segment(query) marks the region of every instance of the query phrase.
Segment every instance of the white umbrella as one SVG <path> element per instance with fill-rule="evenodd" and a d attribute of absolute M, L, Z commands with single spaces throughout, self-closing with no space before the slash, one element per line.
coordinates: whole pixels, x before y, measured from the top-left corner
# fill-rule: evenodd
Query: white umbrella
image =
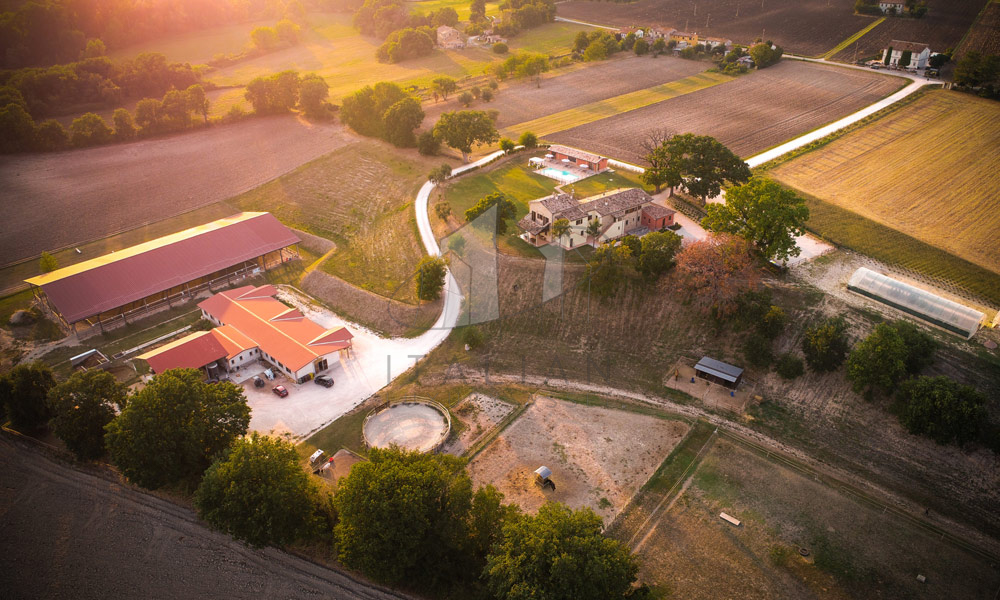
<path fill-rule="evenodd" d="M 554 158 L 554 155 L 552 154 L 547 154 L 546 153 L 545 158 L 550 158 L 548 159 Z"/>
<path fill-rule="evenodd" d="M 565 158 L 561 160 L 563 163 L 567 163 L 567 164 L 571 162 L 572 161 L 568 158 Z"/>
<path fill-rule="evenodd" d="M 578 166 L 582 169 L 588 169 L 589 167 L 589 165 L 585 164 L 581 165 Z"/>

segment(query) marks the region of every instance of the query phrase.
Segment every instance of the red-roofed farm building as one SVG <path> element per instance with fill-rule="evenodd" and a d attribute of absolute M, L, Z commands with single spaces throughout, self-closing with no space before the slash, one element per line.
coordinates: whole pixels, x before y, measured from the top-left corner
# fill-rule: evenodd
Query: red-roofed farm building
<path fill-rule="evenodd" d="M 218 293 L 198 304 L 203 316 L 218 326 L 210 331 L 191 334 L 138 357 L 148 362 L 155 374 L 174 368 L 205 368 L 208 376 L 213 378 L 251 362 L 263 359 L 296 382 L 301 382 L 328 369 L 331 361 L 337 361 L 337 354 L 352 347 L 353 334 L 345 327 L 327 329 L 308 319 L 297 309 L 288 307 L 276 299 L 277 289 L 269 284 L 261 287 L 247 286 Z"/>
<path fill-rule="evenodd" d="M 78 325 L 99 327 L 100 331 L 123 324 L 157 310 L 190 300 L 202 291 L 225 287 L 298 256 L 292 245 L 300 241 L 299 237 L 269 213 L 245 212 L 137 245 L 27 280 L 36 296 L 42 297 L 57 316 L 76 332 Z"/>

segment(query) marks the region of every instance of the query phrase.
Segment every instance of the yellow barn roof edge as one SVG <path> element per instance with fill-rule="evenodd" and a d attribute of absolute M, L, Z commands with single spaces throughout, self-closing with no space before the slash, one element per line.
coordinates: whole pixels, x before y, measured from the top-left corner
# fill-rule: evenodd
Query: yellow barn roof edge
<path fill-rule="evenodd" d="M 224 218 L 190 228 L 116 251 L 25 280 L 30 285 L 41 286 L 102 266 L 141 254 L 213 231 L 266 214 L 268 212 L 241 212 Z"/>

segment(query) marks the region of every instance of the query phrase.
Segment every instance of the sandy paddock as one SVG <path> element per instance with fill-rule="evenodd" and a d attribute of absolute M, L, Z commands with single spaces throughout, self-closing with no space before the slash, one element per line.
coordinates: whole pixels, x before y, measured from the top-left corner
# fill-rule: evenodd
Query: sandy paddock
<path fill-rule="evenodd" d="M 689 429 L 686 423 L 627 412 L 588 406 L 538 396 L 528 409 L 469 464 L 469 472 L 476 485 L 494 484 L 512 502 L 528 512 L 535 512 L 547 500 L 563 502 L 573 508 L 591 507 L 608 523 L 622 509 L 636 490 L 647 480 Z M 533 471 L 543 465 L 552 469 L 556 491 L 543 490 L 534 483 Z"/>
<path fill-rule="evenodd" d="M 472 446 L 491 432 L 515 409 L 514 405 L 497 398 L 477 393 L 471 394 L 461 401 L 452 411 L 453 415 L 467 427 L 444 446 L 443 451 L 460 457 Z"/>

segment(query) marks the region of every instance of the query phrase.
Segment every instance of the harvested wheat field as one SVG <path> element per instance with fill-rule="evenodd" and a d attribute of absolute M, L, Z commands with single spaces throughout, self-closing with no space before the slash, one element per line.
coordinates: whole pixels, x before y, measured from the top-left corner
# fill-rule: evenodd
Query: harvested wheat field
<path fill-rule="evenodd" d="M 36 256 L 42 252 L 79 244 L 141 226 L 226 199 L 261 184 L 350 142 L 353 138 L 341 125 L 311 124 L 291 116 L 276 116 L 132 143 L 55 153 L 0 157 L 0 181 L 4 182 L 3 208 L 6 216 L 0 234 L 0 262 L 7 263 Z"/>
<path fill-rule="evenodd" d="M 529 512 L 534 512 L 547 501 L 560 501 L 574 508 L 591 507 L 608 523 L 623 508 L 634 493 L 651 475 L 690 428 L 686 423 L 633 413 L 579 404 L 538 396 L 528 409 L 468 465 L 469 473 L 476 485 L 494 484 L 512 502 Z M 534 483 L 534 470 L 543 465 L 551 468 L 556 490 L 543 489 Z"/>
<path fill-rule="evenodd" d="M 933 532 L 916 527 L 909 521 L 883 511 L 728 440 L 719 438 L 707 453 L 676 500 L 657 519 L 655 529 L 635 542 L 641 565 L 639 579 L 648 584 L 668 586 L 674 597 L 695 599 L 734 598 L 988 598 L 1000 584 L 1000 571 L 979 556 L 959 549 Z M 724 511 L 743 522 L 737 528 L 718 517 Z M 928 579 L 926 584 L 916 580 L 920 573 Z M 927 517 L 935 525 L 939 525 L 935 517 Z M 809 553 L 801 557 L 800 547 Z"/>
<path fill-rule="evenodd" d="M 772 170 L 771 175 L 786 184 L 936 246 L 995 272 L 1000 272 L 1000 246 L 997 242 L 997 229 L 1000 224 L 1000 158 L 996 151 L 1000 146 L 1000 103 L 956 92 L 933 90 L 913 103 L 813 151 L 796 158 Z"/>
<path fill-rule="evenodd" d="M 748 157 L 852 113 L 894 92 L 904 84 L 904 80 L 864 71 L 789 60 L 785 60 L 777 65 L 715 86 L 548 136 L 549 140 L 586 149 L 607 156 L 642 164 L 642 140 L 651 130 L 666 129 L 674 133 L 693 133 L 713 136 L 742 157 Z"/>
<path fill-rule="evenodd" d="M 501 87 L 492 103 L 477 103 L 476 109 L 498 110 L 499 114 L 497 124 L 499 128 L 504 128 L 592 103 L 636 92 L 692 76 L 704 71 L 710 65 L 701 62 L 669 57 L 653 58 L 616 55 L 615 59 L 594 63 L 566 72 L 560 69 L 541 80 L 540 86 L 531 81 L 513 80 Z M 445 101 L 424 104 L 426 126 L 432 126 L 443 111 L 464 110 L 456 95 Z M 517 125 L 519 131 L 526 130 Z"/>
<path fill-rule="evenodd" d="M 642 0 L 630 3 L 574 0 L 558 4 L 558 15 L 587 22 L 620 26 L 659 25 L 698 33 L 700 37 L 714 37 L 731 38 L 735 43 L 747 44 L 762 36 L 783 47 L 787 51 L 809 56 L 822 54 L 870 23 L 875 18 L 853 14 L 853 2 L 822 0 L 808 0 L 755 2 L 746 0 Z"/>

